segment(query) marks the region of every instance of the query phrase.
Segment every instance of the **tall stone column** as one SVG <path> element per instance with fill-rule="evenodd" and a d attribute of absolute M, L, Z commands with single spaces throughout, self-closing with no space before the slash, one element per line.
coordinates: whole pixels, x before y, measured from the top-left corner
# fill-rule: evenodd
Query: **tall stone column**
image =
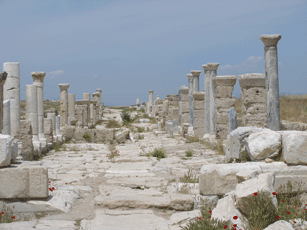
<path fill-rule="evenodd" d="M 14 137 L 20 129 L 20 66 L 19 62 L 4 62 L 3 65 L 3 71 L 7 72 L 7 79 L 5 83 L 3 88 L 4 90 L 3 92 L 4 100 L 15 99 L 15 101 L 11 101 L 10 106 L 10 112 L 11 120 L 10 118 L 11 126 L 11 136 Z"/>
<path fill-rule="evenodd" d="M 52 120 L 53 137 L 54 140 L 56 140 L 56 118 L 55 113 L 48 113 L 47 116 L 47 118 Z"/>
<path fill-rule="evenodd" d="M 60 123 L 61 125 L 65 125 L 68 124 L 68 91 L 67 91 L 70 85 L 71 84 L 59 84 L 60 90 L 60 119 L 61 117 Z"/>
<path fill-rule="evenodd" d="M 181 94 L 181 125 L 183 128 L 183 124 L 189 122 L 189 88 L 185 86 L 183 86 L 180 88 Z"/>
<path fill-rule="evenodd" d="M 193 94 L 193 98 L 194 116 L 194 126 L 195 136 L 201 138 L 205 133 L 204 134 L 205 123 L 204 121 L 205 119 L 203 115 L 204 113 L 204 92 L 194 92 Z"/>
<path fill-rule="evenodd" d="M 153 112 L 151 111 L 153 107 L 154 103 L 153 98 L 153 90 L 149 90 L 149 106 L 148 113 L 149 113 Z"/>
<path fill-rule="evenodd" d="M 265 45 L 264 49 L 265 69 L 265 85 L 267 93 L 267 104 L 266 108 L 267 112 L 267 128 L 268 128 L 274 131 L 280 131 L 280 113 L 279 94 L 279 90 L 278 67 L 278 63 L 277 42 L 281 39 L 281 35 L 277 34 L 271 35 L 260 35 L 260 39 L 263 43 Z"/>
<path fill-rule="evenodd" d="M 204 83 L 205 103 L 204 111 L 205 119 L 205 134 L 208 134 L 209 136 L 210 130 L 210 83 L 209 79 L 210 77 L 209 73 L 211 73 L 208 71 L 209 69 L 207 65 L 202 65 L 202 66 L 204 70 Z"/>
<path fill-rule="evenodd" d="M 75 124 L 76 123 L 75 120 L 76 122 L 75 115 L 75 94 L 68 94 L 68 109 L 69 115 L 71 122 L 71 124 Z"/>
<path fill-rule="evenodd" d="M 217 69 L 219 65 L 219 63 L 209 63 L 207 64 L 208 68 L 209 79 L 208 84 L 209 82 L 210 103 L 210 134 L 212 138 L 215 138 L 216 127 L 215 126 L 215 97 L 213 79 L 216 75 L 217 77 Z"/>
<path fill-rule="evenodd" d="M 25 118 L 31 122 L 32 132 L 32 137 L 34 149 L 37 150 L 41 148 L 41 144 L 39 140 L 38 133 L 38 116 L 37 97 L 37 85 L 26 85 L 26 114 Z"/>
<path fill-rule="evenodd" d="M 4 71 L 2 72 L 0 72 L 0 130 L 4 129 L 3 128 L 3 98 L 4 100 L 3 95 L 3 87 L 6 81 L 7 77 L 7 73 Z"/>
<path fill-rule="evenodd" d="M 43 85 L 44 78 L 46 74 L 45 72 L 33 72 L 31 73 L 33 80 L 33 85 L 36 85 L 37 87 L 37 98 L 38 118 L 38 132 L 39 140 L 41 141 L 42 147 L 45 147 L 47 142 L 47 140 L 44 135 L 44 104 L 43 106 L 44 98 L 44 94 L 43 90 L 44 84 Z"/>
<path fill-rule="evenodd" d="M 99 93 L 99 100 L 97 101 L 99 106 L 103 105 L 102 104 L 102 90 L 100 89 L 96 89 L 96 92 Z"/>
<path fill-rule="evenodd" d="M 191 70 L 191 73 L 193 77 L 193 93 L 195 92 L 199 92 L 199 76 L 201 72 L 201 70 Z"/>
<path fill-rule="evenodd" d="M 193 85 L 194 87 L 193 82 L 193 75 L 191 74 L 187 74 L 189 86 L 189 95 L 188 93 L 189 97 L 189 122 L 190 126 L 193 126 L 193 90 L 194 92 Z"/>

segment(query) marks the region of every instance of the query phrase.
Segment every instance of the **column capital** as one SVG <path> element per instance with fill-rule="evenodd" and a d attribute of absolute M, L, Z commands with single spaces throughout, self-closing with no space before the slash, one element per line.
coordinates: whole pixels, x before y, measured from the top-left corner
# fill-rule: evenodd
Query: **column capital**
<path fill-rule="evenodd" d="M 102 90 L 100 89 L 96 89 L 96 93 L 97 92 L 101 94 L 102 92 Z"/>
<path fill-rule="evenodd" d="M 281 35 L 279 34 L 275 34 L 271 35 L 263 34 L 265 35 L 261 35 L 260 38 L 260 39 L 266 47 L 275 46 L 277 46 L 278 41 L 281 39 Z"/>
<path fill-rule="evenodd" d="M 0 85 L 4 85 L 7 78 L 7 72 L 3 71 L 1 72 L 0 73 Z"/>
<path fill-rule="evenodd" d="M 208 64 L 204 64 L 203 66 L 202 64 L 203 69 L 205 70 L 203 71 L 208 71 L 209 69 L 207 65 Z"/>
<path fill-rule="evenodd" d="M 224 76 L 217 76 L 213 77 L 213 84 L 216 86 L 234 86 L 236 82 L 237 77 L 234 75 L 226 75 Z"/>
<path fill-rule="evenodd" d="M 187 74 L 187 76 L 190 80 L 193 76 L 192 74 Z"/>
<path fill-rule="evenodd" d="M 265 74 L 257 73 L 246 73 L 248 74 L 239 75 L 238 77 L 239 83 L 241 88 L 254 87 L 265 87 Z"/>
<path fill-rule="evenodd" d="M 93 98 L 95 96 L 99 96 L 101 94 L 99 92 L 96 92 L 92 93 L 92 94 Z"/>
<path fill-rule="evenodd" d="M 33 80 L 33 84 L 37 85 L 42 84 L 43 84 L 43 81 L 46 74 L 45 72 L 40 72 L 36 71 L 38 72 L 31 72 L 31 73 Z"/>
<path fill-rule="evenodd" d="M 191 74 L 194 76 L 197 75 L 195 76 L 199 76 L 201 72 L 201 70 L 191 70 Z"/>
<path fill-rule="evenodd" d="M 207 66 L 208 66 L 208 70 L 210 71 L 214 71 L 218 69 L 219 63 L 208 63 Z"/>
<path fill-rule="evenodd" d="M 70 84 L 66 83 L 67 84 L 59 84 L 59 87 L 61 91 L 63 90 L 67 90 L 69 88 Z"/>
<path fill-rule="evenodd" d="M 154 90 L 149 90 L 149 93 L 153 93 Z"/>

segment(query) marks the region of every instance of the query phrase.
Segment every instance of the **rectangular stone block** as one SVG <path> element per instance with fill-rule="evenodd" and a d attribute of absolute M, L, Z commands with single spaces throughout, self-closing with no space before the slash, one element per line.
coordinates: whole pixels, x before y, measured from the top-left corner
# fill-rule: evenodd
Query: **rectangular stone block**
<path fill-rule="evenodd" d="M 220 108 L 229 109 L 235 106 L 235 103 L 236 99 L 230 99 L 226 98 L 218 99 L 219 98 L 215 99 L 215 107 L 218 111 Z"/>
<path fill-rule="evenodd" d="M 194 110 L 203 110 L 205 105 L 204 102 L 204 100 L 194 100 L 193 104 L 194 108 Z"/>
<path fill-rule="evenodd" d="M 203 127 L 199 127 L 195 129 L 194 132 L 196 137 L 201 138 L 204 136 L 205 132 L 205 128 Z"/>
<path fill-rule="evenodd" d="M 266 104 L 262 103 L 264 104 L 260 103 L 257 103 L 253 104 L 249 105 L 251 106 L 244 108 L 246 109 L 246 113 L 253 114 L 257 114 L 262 113 L 266 114 Z"/>
<path fill-rule="evenodd" d="M 181 106 L 182 112 L 182 113 L 189 112 L 189 103 L 187 103 L 183 102 Z"/>
<path fill-rule="evenodd" d="M 216 138 L 221 139 L 227 139 L 228 131 L 228 124 L 217 124 L 216 127 Z"/>
<path fill-rule="evenodd" d="M 181 119 L 181 125 L 184 123 L 188 123 L 189 121 L 189 113 L 183 113 Z"/>
<path fill-rule="evenodd" d="M 242 121 L 244 126 L 247 126 L 247 124 L 251 124 L 251 122 L 254 123 L 254 122 L 261 123 L 266 123 L 267 119 L 266 114 L 245 114 L 244 116 L 243 114 Z"/>
<path fill-rule="evenodd" d="M 11 136 L 9 135 L 4 135 L 0 134 L 0 167 L 7 166 L 9 166 L 11 162 L 11 141 L 12 143 Z"/>
<path fill-rule="evenodd" d="M 181 100 L 182 102 L 186 102 L 189 101 L 189 94 L 181 94 Z"/>
<path fill-rule="evenodd" d="M 220 113 L 216 112 L 215 115 L 216 120 L 216 124 L 227 124 L 228 122 L 228 114 L 226 113 Z"/>
<path fill-rule="evenodd" d="M 19 198 L 44 198 L 48 197 L 48 169 L 44 167 L 36 166 L 27 167 L 7 168 L 0 169 L 0 198 L 6 199 Z"/>
<path fill-rule="evenodd" d="M 266 103 L 266 92 L 265 88 L 258 87 L 254 87 L 252 88 L 248 88 L 250 89 L 243 88 L 241 93 L 242 97 L 242 101 L 243 105 L 248 105 L 252 103 Z"/>
<path fill-rule="evenodd" d="M 233 90 L 233 86 L 216 86 L 214 90 L 215 94 L 215 98 L 231 98 L 232 92 Z"/>
<path fill-rule="evenodd" d="M 196 118 L 205 119 L 205 115 L 204 110 L 194 110 L 194 120 Z"/>

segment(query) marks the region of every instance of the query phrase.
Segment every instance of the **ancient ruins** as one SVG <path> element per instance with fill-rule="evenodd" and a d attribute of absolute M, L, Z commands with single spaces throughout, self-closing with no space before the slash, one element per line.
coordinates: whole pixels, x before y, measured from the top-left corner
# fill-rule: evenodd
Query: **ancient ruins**
<path fill-rule="evenodd" d="M 232 75 L 218 76 L 219 63 L 209 63 L 202 65 L 204 72 L 204 89 L 198 85 L 202 70 L 192 70 L 187 76 L 183 73 L 182 81 L 189 85 L 180 87 L 177 95 L 168 95 L 162 100 L 158 95 L 154 101 L 154 90 L 149 90 L 149 101 L 141 103 L 138 97 L 135 105 L 109 108 L 104 106 L 101 88 L 92 93 L 84 92 L 82 100 L 75 100 L 75 95 L 69 92 L 71 83 L 59 83 L 59 108 L 44 109 L 44 84 L 45 72 L 32 72 L 33 84 L 20 86 L 20 66 L 19 62 L 4 62 L 0 78 L 0 212 L 7 207 L 11 209 L 14 221 L 10 223 L 0 223 L 0 229 L 178 229 L 201 217 L 200 208 L 212 206 L 212 217 L 226 222 L 228 227 L 235 226 L 239 229 L 246 229 L 250 208 L 248 203 L 260 190 L 269 195 L 273 210 L 278 207 L 276 193 L 281 185 L 286 186 L 289 180 L 293 185 L 292 193 L 298 191 L 298 183 L 303 183 L 300 189 L 304 193 L 300 198 L 302 204 L 307 204 L 307 144 L 306 124 L 299 125 L 280 120 L 277 44 L 282 35 L 261 35 L 260 40 L 264 43 L 265 73 L 248 73 L 238 76 Z M 264 229 L 307 229 L 307 221 L 295 219 L 289 221 L 279 220 Z M 232 92 L 237 80 L 241 88 L 242 118 L 238 118 L 235 107 L 236 99 Z M 26 87 L 25 115 L 21 115 L 20 87 Z M 192 183 L 181 180 L 187 175 L 198 181 Z M 252 161 L 240 163 L 246 155 Z M 225 155 L 218 148 L 220 142 Z M 164 151 L 154 155 L 160 148 Z"/>

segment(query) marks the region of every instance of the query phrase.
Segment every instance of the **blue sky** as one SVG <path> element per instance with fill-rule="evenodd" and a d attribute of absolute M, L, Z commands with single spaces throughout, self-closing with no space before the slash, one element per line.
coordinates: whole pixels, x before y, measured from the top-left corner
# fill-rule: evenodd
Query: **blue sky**
<path fill-rule="evenodd" d="M 25 85 L 33 83 L 31 71 L 46 71 L 44 91 L 44 99 L 59 99 L 60 91 L 58 84 L 70 83 L 69 93 L 74 93 L 77 100 L 82 98 L 84 92 L 94 93 L 98 87 L 102 90 L 102 98 L 106 105 L 122 105 L 135 104 L 138 97 L 142 101 L 148 101 L 148 90 L 154 90 L 154 99 L 158 94 L 162 99 L 168 94 L 177 94 L 180 87 L 188 84 L 187 74 L 192 70 L 202 70 L 200 77 L 200 90 L 204 89 L 204 77 L 202 65 L 208 63 L 220 63 L 217 75 L 238 75 L 248 73 L 264 73 L 264 45 L 258 37 L 263 34 L 281 34 L 282 37 L 278 44 L 279 72 L 280 93 L 307 94 L 307 0 L 208 0 L 197 1 L 165 0 L 161 1 L 141 0 L 110 1 L 96 0 L 85 1 L 81 0 L 51 0 L 0 0 L 0 24 L 2 29 L 0 38 L 1 62 L 19 62 L 21 78 L 21 99 L 25 100 Z M 240 96 L 240 87 L 237 81 L 232 95 Z"/>

